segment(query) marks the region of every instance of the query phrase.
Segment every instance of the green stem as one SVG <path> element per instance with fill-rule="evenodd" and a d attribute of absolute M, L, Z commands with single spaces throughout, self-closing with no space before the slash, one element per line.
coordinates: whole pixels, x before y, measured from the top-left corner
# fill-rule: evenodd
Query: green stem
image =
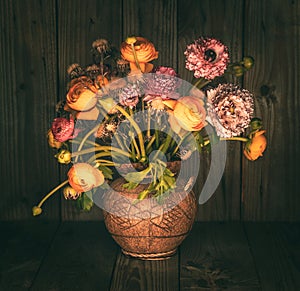
<path fill-rule="evenodd" d="M 169 147 L 172 140 L 172 132 L 170 129 L 168 134 L 163 144 L 161 144 L 161 145 L 156 153 L 153 158 L 153 160 L 154 162 L 157 158 L 160 152 L 160 151 L 164 153 L 165 155 L 165 153 Z"/>
<path fill-rule="evenodd" d="M 199 78 L 194 85 L 194 87 L 197 87 L 199 89 L 203 88 L 203 87 L 212 81 L 208 80 L 207 80 L 203 78 Z"/>
<path fill-rule="evenodd" d="M 81 151 L 81 150 L 85 142 L 91 134 L 92 134 L 98 130 L 99 126 L 98 123 L 93 129 L 88 132 L 82 140 L 78 148 L 77 154 L 78 153 Z M 75 159 L 75 161 L 76 163 L 80 154 L 75 155 L 75 153 L 74 153 L 71 155 L 76 157 Z"/>
<path fill-rule="evenodd" d="M 61 188 L 68 183 L 68 180 L 65 181 L 60 184 L 55 188 L 52 190 L 46 195 L 44 197 L 39 203 L 37 206 L 38 207 L 40 207 L 41 209 L 41 207 L 45 201 L 57 191 Z"/>
<path fill-rule="evenodd" d="M 97 147 L 90 148 L 83 150 L 82 150 L 72 153 L 72 157 L 77 157 L 84 154 L 91 153 L 95 151 L 114 151 L 121 154 L 122 155 L 127 157 L 131 157 L 131 156 L 128 152 L 124 151 L 121 149 L 109 146 L 95 146 Z"/>
<path fill-rule="evenodd" d="M 89 164 L 91 164 L 96 158 L 103 157 L 111 156 L 111 153 L 107 152 L 101 152 L 99 153 L 98 153 L 92 156 L 87 162 Z"/>
<path fill-rule="evenodd" d="M 139 126 L 138 125 L 130 115 L 130 114 L 127 113 L 125 109 L 118 105 L 116 105 L 115 108 L 121 112 L 128 120 L 134 128 L 137 133 L 139 141 L 141 154 L 141 162 L 144 162 L 146 159 L 146 155 L 144 141 L 142 132 Z"/>
<path fill-rule="evenodd" d="M 156 148 L 160 147 L 159 146 L 159 132 L 156 128 L 155 131 L 155 136 Z"/>
<path fill-rule="evenodd" d="M 87 144 L 89 144 L 95 146 L 100 146 L 100 144 L 98 144 L 98 143 L 87 140 L 87 141 L 84 142 Z M 69 142 L 77 144 L 80 144 L 81 142 L 77 140 L 73 140 L 72 139 L 68 140 Z"/>
<path fill-rule="evenodd" d="M 157 136 L 153 135 L 150 140 L 146 147 L 146 152 L 148 152 L 156 138 L 156 137 Z"/>
<path fill-rule="evenodd" d="M 240 137 L 232 137 L 230 138 L 220 138 L 220 140 L 231 140 L 238 141 L 247 142 L 250 140 L 248 138 Z"/>
<path fill-rule="evenodd" d="M 150 134 L 151 122 L 151 113 L 149 109 L 148 108 L 147 115 L 147 138 L 150 138 Z"/>
<path fill-rule="evenodd" d="M 134 59 L 138 69 L 141 71 L 141 69 L 137 56 L 134 45 L 134 43 L 132 43 L 131 46 L 133 53 Z"/>

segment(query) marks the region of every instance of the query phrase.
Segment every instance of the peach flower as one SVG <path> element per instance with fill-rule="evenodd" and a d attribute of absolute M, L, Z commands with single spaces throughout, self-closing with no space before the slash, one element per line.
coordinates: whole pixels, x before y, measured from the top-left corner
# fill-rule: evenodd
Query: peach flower
<path fill-rule="evenodd" d="M 132 47 L 134 44 L 134 51 L 135 49 L 137 59 L 142 72 L 147 73 L 153 69 L 153 65 L 148 63 L 151 61 L 158 58 L 158 53 L 153 45 L 150 41 L 145 38 L 141 37 L 133 37 L 127 39 L 127 41 L 123 42 L 120 49 L 122 58 L 130 63 L 131 72 L 139 71 L 139 68 L 137 67 Z M 128 41 L 129 39 L 132 41 Z"/>
<path fill-rule="evenodd" d="M 199 98 L 190 96 L 184 96 L 177 100 L 169 100 L 163 101 L 164 104 L 173 110 L 169 112 L 170 116 L 169 120 L 172 130 L 178 134 L 182 129 L 186 131 L 198 131 L 202 129 L 206 124 L 205 120 L 206 116 L 206 113 L 203 100 Z"/>
<path fill-rule="evenodd" d="M 253 161 L 257 159 L 261 156 L 262 156 L 264 151 L 265 151 L 267 144 L 267 140 L 265 136 L 263 134 L 267 131 L 263 130 L 259 130 L 261 131 L 256 132 L 250 141 L 250 143 L 247 143 L 244 150 L 244 154 L 247 159 Z"/>
<path fill-rule="evenodd" d="M 82 77 L 76 79 L 71 82 L 69 91 L 68 92 L 66 98 L 67 104 L 70 109 L 77 111 L 86 111 L 90 110 L 96 105 L 97 101 L 96 95 L 97 91 L 97 89 L 91 79 L 86 77 Z"/>
<path fill-rule="evenodd" d="M 82 192 L 86 192 L 90 190 L 103 184 L 104 182 L 104 177 L 103 173 L 99 170 L 86 163 L 77 163 L 72 166 L 68 173 L 68 179 L 69 183 L 74 190 L 81 193 Z"/>

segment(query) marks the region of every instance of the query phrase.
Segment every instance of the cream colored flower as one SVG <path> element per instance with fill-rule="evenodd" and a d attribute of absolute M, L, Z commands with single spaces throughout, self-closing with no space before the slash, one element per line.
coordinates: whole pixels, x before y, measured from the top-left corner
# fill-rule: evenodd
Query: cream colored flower
<path fill-rule="evenodd" d="M 104 182 L 104 177 L 103 173 L 99 170 L 86 163 L 77 163 L 72 166 L 68 173 L 68 179 L 69 183 L 74 190 L 81 193 L 81 192 L 85 192 L 90 190 L 103 184 Z"/>

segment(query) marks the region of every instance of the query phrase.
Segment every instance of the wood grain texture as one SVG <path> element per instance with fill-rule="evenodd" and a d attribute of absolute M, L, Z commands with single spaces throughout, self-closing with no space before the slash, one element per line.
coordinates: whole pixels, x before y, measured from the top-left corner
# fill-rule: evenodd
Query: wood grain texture
<path fill-rule="evenodd" d="M 300 217 L 300 201 L 298 181 L 300 166 L 300 153 L 299 148 L 300 136 L 299 131 L 300 121 L 299 117 L 300 103 L 300 88 L 299 77 L 300 60 L 299 56 L 300 46 L 300 1 L 285 1 L 284 6 L 282 1 L 272 1 L 272 5 L 267 1 L 246 1 L 246 8 L 247 14 L 245 20 L 245 54 L 251 54 L 255 60 L 255 66 L 245 78 L 245 86 L 255 94 L 256 98 L 255 104 L 258 116 L 263 119 L 268 141 L 268 147 L 262 158 L 254 163 L 245 160 L 243 166 L 243 183 L 244 207 L 243 220 L 263 220 L 272 221 L 277 220 L 298 221 Z"/>
<path fill-rule="evenodd" d="M 69 0 L 65 1 L 58 1 L 58 42 L 59 56 L 58 60 L 59 70 L 59 100 L 65 99 L 67 80 L 67 69 L 72 63 L 77 63 L 84 67 L 94 62 L 93 61 L 91 51 L 93 41 L 99 38 L 105 38 L 113 45 L 118 47 L 122 39 L 122 8 L 121 1 L 117 1 L 103 0 L 99 1 L 95 0 L 82 1 L 78 0 Z M 86 213 L 77 211 L 73 204 L 62 201 L 62 220 L 98 220 L 102 219 L 101 211 L 96 206 L 91 213 Z M 62 179 L 65 179 L 67 167 L 61 173 Z"/>
<path fill-rule="evenodd" d="M 72 223 L 68 222 L 64 222 L 60 227 L 48 253 L 47 257 L 45 258 L 33 284 L 31 290 L 71 290 L 108 290 L 112 271 L 118 248 L 106 230 L 104 224 L 99 222 L 78 222 Z"/>
<path fill-rule="evenodd" d="M 300 290 L 300 227 L 299 223 L 289 224 L 291 223 L 251 223 L 247 222 L 245 226 L 249 242 L 249 247 L 251 248 L 257 270 L 261 283 L 261 287 L 263 291 L 272 290 Z"/>
<path fill-rule="evenodd" d="M 231 61 L 240 61 L 242 54 L 242 49 L 243 5 L 242 1 L 198 1 L 188 0 L 188 1 L 178 1 L 178 72 L 183 79 L 193 83 L 193 73 L 185 69 L 185 58 L 184 53 L 186 46 L 201 36 L 217 38 L 225 44 L 229 48 Z M 204 204 L 199 206 L 197 220 L 205 221 L 210 220 L 239 220 L 240 216 L 240 209 L 241 193 L 240 188 L 241 176 L 240 172 L 241 154 L 241 149 L 239 144 L 235 142 L 227 142 L 227 158 L 225 171 L 221 181 L 213 196 Z M 204 155 L 201 159 L 199 175 L 194 188 L 196 195 L 200 195 L 210 169 L 210 156 Z M 239 80 L 229 78 L 227 81 L 239 83 Z M 223 82 L 227 80 L 220 80 Z"/>
<path fill-rule="evenodd" d="M 138 291 L 138 290 L 143 291 L 145 290 L 150 291 L 174 291 L 179 290 L 178 281 L 179 283 L 178 274 L 178 254 L 166 260 L 156 260 L 150 261 L 131 258 L 120 253 L 117 258 L 111 282 L 110 291 L 129 291 L 133 290 Z"/>
<path fill-rule="evenodd" d="M 188 0 L 184 1 L 92 0 L 85 1 L 73 0 L 56 1 L 52 0 L 43 1 L 39 0 L 18 1 L 2 0 L 0 4 L 0 98 L 1 113 L 0 117 L 1 155 L 0 175 L 2 190 L 0 209 L 0 220 L 12 220 L 31 219 L 31 207 L 37 203 L 41 197 L 66 178 L 65 174 L 67 167 L 59 168 L 53 152 L 47 144 L 46 134 L 55 115 L 55 104 L 65 97 L 67 81 L 67 67 L 75 62 L 85 66 L 92 62 L 90 51 L 92 42 L 98 38 L 108 38 L 116 47 L 130 34 L 145 36 L 154 43 L 160 55 L 155 64 L 174 67 L 183 79 L 193 82 L 193 74 L 185 69 L 184 51 L 187 45 L 201 35 L 218 38 L 229 47 L 231 61 L 238 61 L 245 55 L 253 55 L 256 66 L 242 79 L 229 79 L 254 93 L 257 115 L 263 119 L 267 130 L 268 146 L 263 158 L 251 163 L 243 158 L 241 145 L 234 142 L 228 143 L 226 169 L 217 191 L 207 203 L 200 206 L 197 219 L 203 221 L 218 220 L 275 221 L 300 221 L 300 198 L 297 184 L 300 168 L 299 72 L 300 62 L 299 54 L 300 46 L 300 2 L 293 0 L 254 1 L 246 0 Z M 60 199 L 56 194 L 44 207 L 44 219 L 83 220 L 102 220 L 101 212 L 97 207 L 90 213 L 78 213 L 73 204 Z M 194 190 L 199 196 L 209 169 L 209 157 L 202 157 L 201 168 Z"/>
<path fill-rule="evenodd" d="M 45 222 L 41 221 L 21 222 L 1 222 L 0 225 L 1 238 L 0 243 L 1 252 L 0 269 L 0 290 L 29 290 L 36 275 L 43 259 L 46 255 L 50 246 L 59 224 L 58 222 Z"/>
<path fill-rule="evenodd" d="M 1 1 L 0 18 L 1 27 L 0 66 L 1 77 L 0 82 L 0 91 L 1 109 L 0 124 L 1 146 L 1 182 L 2 186 L 1 193 L 0 220 L 22 220 L 32 218 L 31 209 L 45 193 L 49 191 L 59 180 L 57 164 L 51 158 L 52 152 L 48 145 L 46 137 L 56 102 L 57 85 L 56 74 L 57 76 L 56 61 L 57 52 L 56 41 L 56 20 L 55 1 Z M 45 210 L 48 219 L 59 217 L 59 200 L 55 199 Z"/>
<path fill-rule="evenodd" d="M 249 291 L 260 290 L 254 263 L 248 247 L 248 243 L 243 229 L 242 224 L 232 223 L 207 223 L 199 222 L 194 225 L 189 237 L 182 243 L 180 250 L 180 290 L 223 290 L 242 291 L 247 290 Z"/>

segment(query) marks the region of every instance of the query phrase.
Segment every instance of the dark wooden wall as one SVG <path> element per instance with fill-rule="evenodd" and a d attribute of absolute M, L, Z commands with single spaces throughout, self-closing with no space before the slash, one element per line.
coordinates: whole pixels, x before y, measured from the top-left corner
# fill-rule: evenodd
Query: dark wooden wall
<path fill-rule="evenodd" d="M 192 74 L 185 69 L 183 52 L 187 44 L 202 35 L 217 37 L 230 48 L 232 61 L 240 60 L 243 55 L 252 55 L 255 59 L 254 69 L 243 78 L 235 81 L 254 93 L 257 115 L 263 119 L 267 130 L 268 148 L 263 158 L 255 162 L 250 162 L 243 158 L 241 146 L 236 143 L 228 143 L 228 155 L 224 176 L 214 196 L 205 204 L 199 207 L 198 220 L 243 220 L 300 221 L 300 193 L 298 186 L 300 167 L 300 139 L 300 79 L 300 0 L 294 0 L 138 0 L 0 0 L 0 75 L 1 109 L 0 119 L 1 171 L 0 220 L 31 219 L 31 208 L 41 197 L 62 179 L 65 168 L 58 166 L 46 141 L 46 133 L 54 116 L 56 102 L 64 97 L 66 82 L 66 67 L 75 62 L 85 65 L 91 62 L 90 48 L 93 41 L 99 37 L 108 39 L 117 46 L 128 34 L 144 36 L 152 41 L 160 53 L 159 64 L 176 68 L 183 79 L 191 81 Z M 46 204 L 43 216 L 36 219 L 89 220 L 101 219 L 101 212 L 97 207 L 90 213 L 78 213 L 72 203 L 65 201 L 58 195 Z M 205 176 L 204 170 L 199 176 L 195 189 L 198 193 Z"/>

